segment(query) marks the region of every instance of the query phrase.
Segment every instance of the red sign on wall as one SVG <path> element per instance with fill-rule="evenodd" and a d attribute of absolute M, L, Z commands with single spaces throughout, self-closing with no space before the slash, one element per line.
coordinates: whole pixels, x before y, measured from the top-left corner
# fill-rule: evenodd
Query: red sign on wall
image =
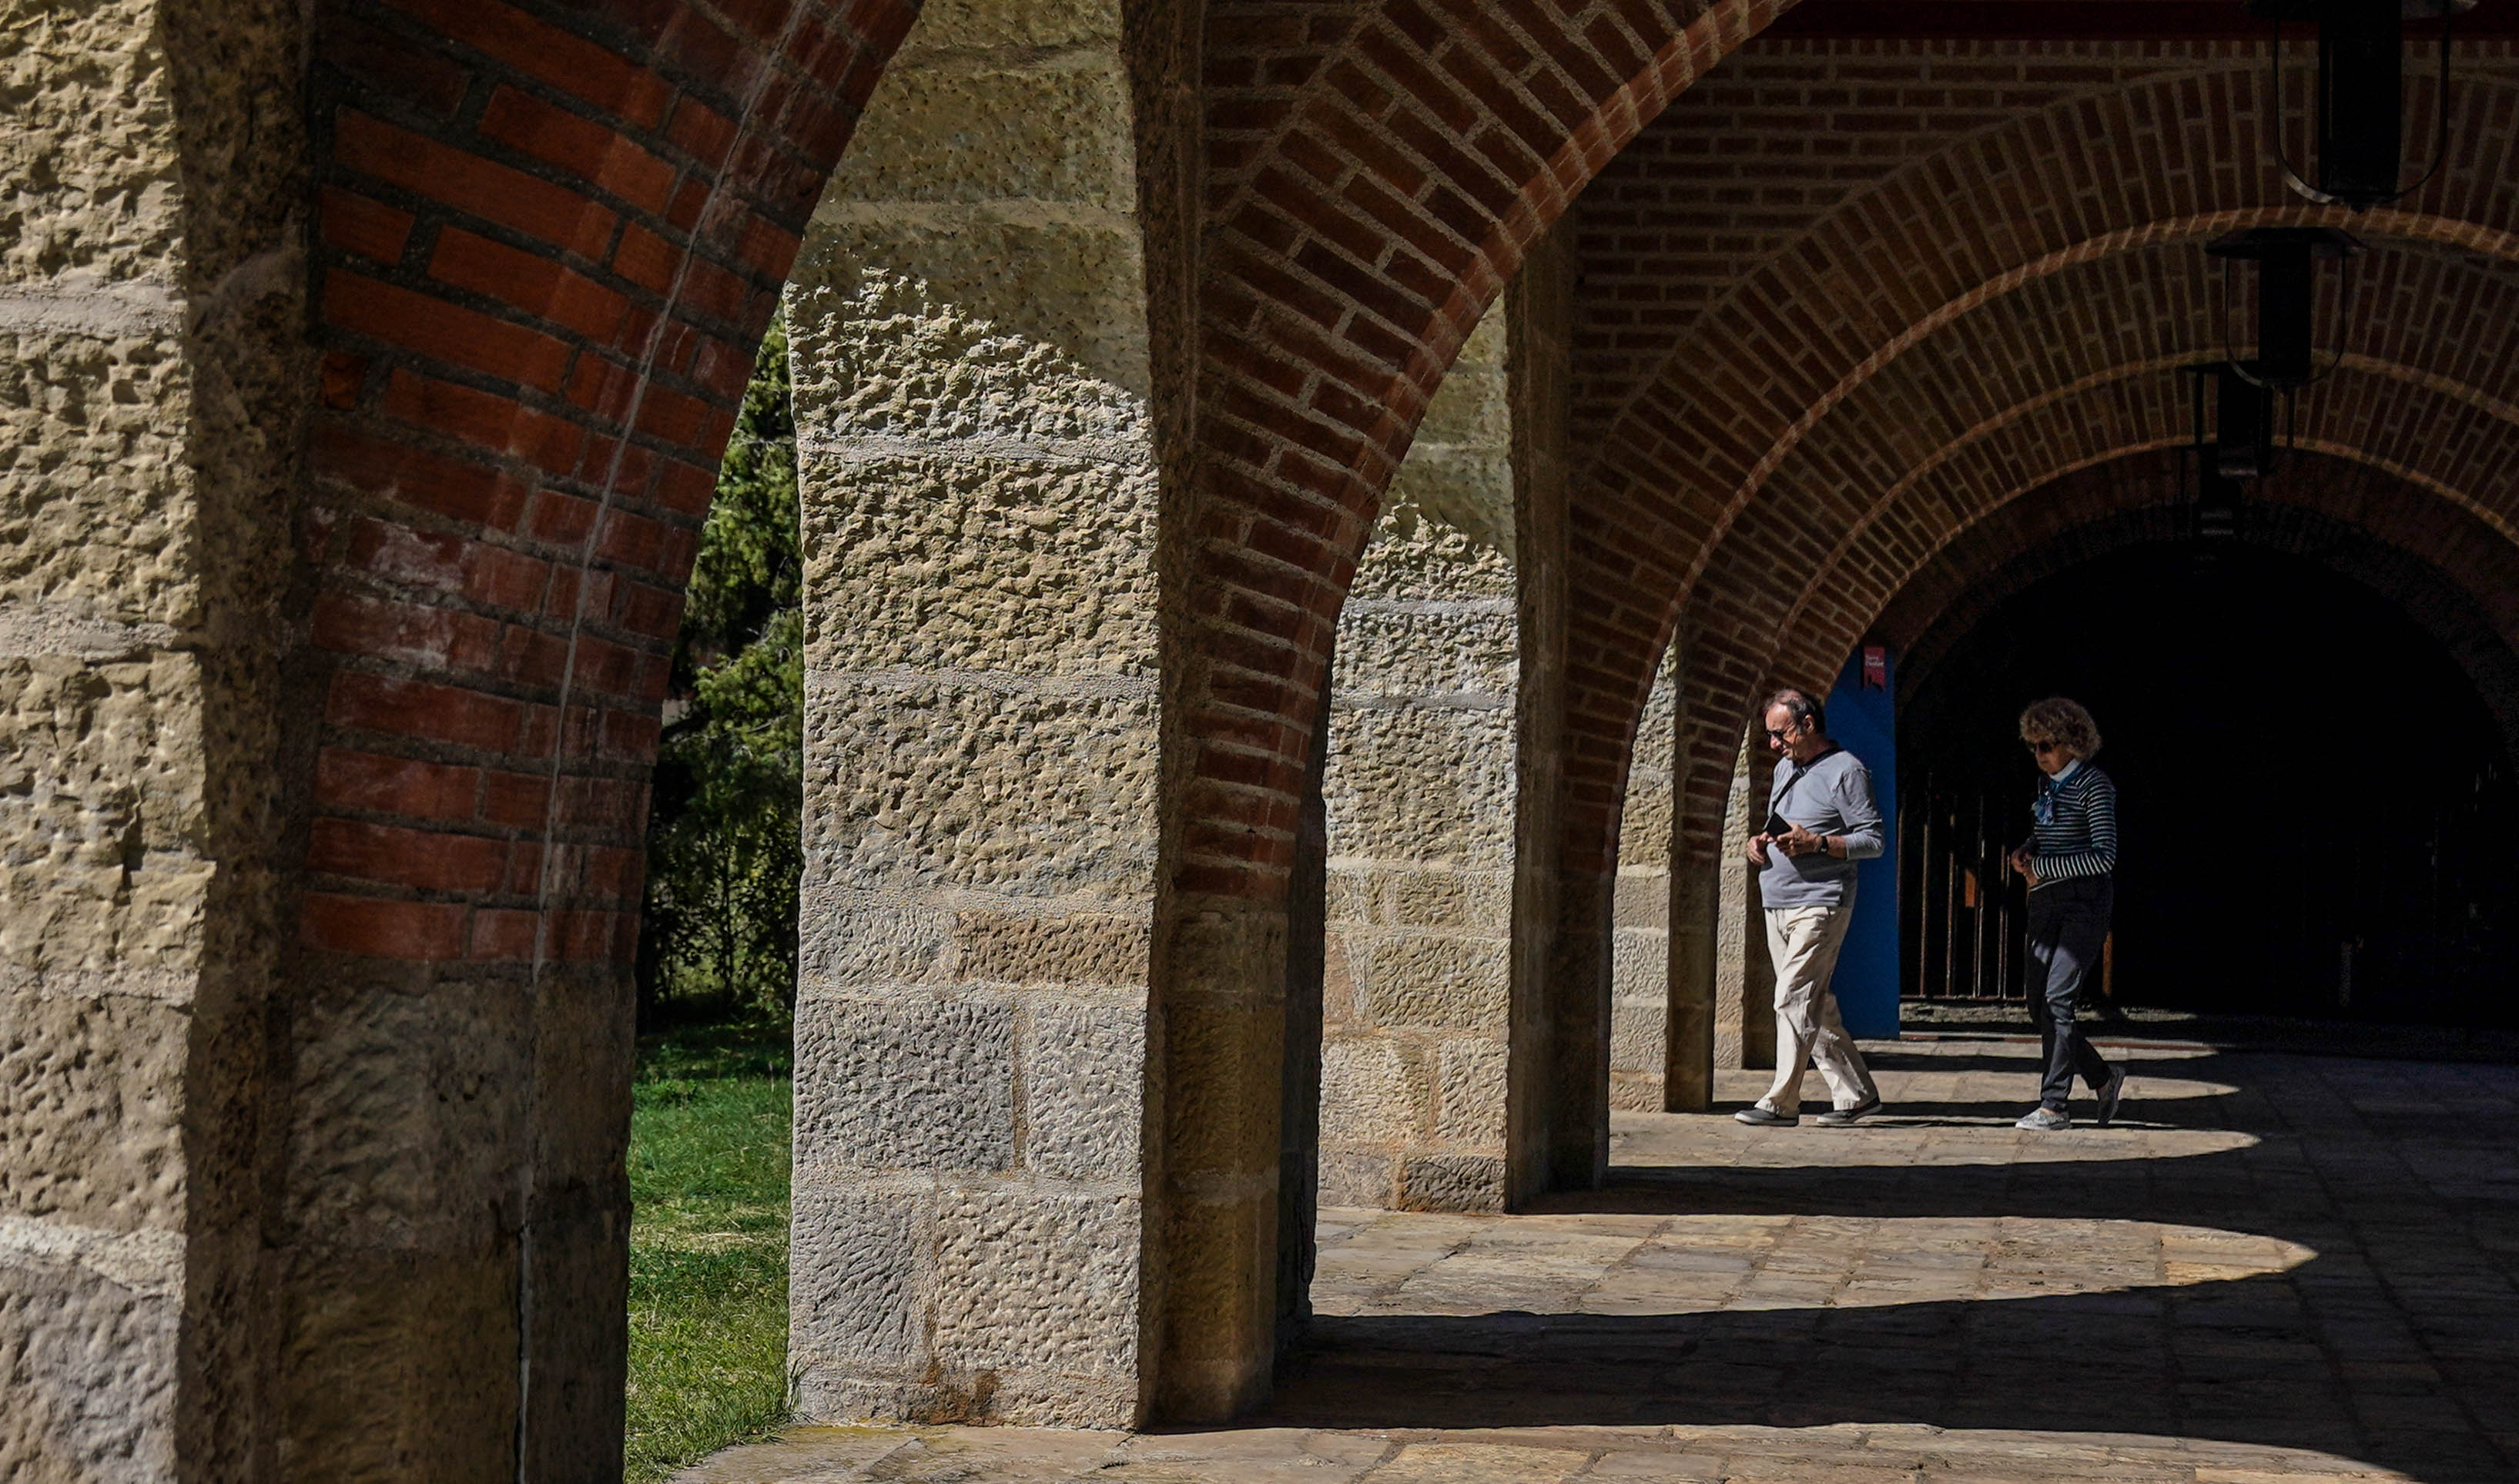
<path fill-rule="evenodd" d="M 1888 667 L 1885 646 L 1866 645 L 1862 649 L 1861 686 L 1867 689 L 1886 689 Z"/>

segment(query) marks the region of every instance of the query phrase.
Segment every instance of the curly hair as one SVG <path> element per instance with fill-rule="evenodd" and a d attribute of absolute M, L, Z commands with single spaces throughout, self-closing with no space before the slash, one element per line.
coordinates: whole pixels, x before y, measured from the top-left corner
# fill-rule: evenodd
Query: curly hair
<path fill-rule="evenodd" d="M 2102 738 L 2090 713 L 2076 701 L 2062 697 L 2052 697 L 2032 703 L 2019 715 L 2019 735 L 2024 741 L 2060 743 L 2070 748 L 2078 758 L 2088 760 L 2100 750 Z"/>

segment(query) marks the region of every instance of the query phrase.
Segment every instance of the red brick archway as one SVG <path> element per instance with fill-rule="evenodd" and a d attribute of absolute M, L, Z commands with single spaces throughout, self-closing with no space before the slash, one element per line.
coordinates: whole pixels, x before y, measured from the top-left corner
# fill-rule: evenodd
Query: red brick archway
<path fill-rule="evenodd" d="M 2251 487 L 2241 540 L 2325 565 L 2382 593 L 2434 635 L 2472 677 L 2486 706 L 2501 720 L 2506 742 L 2519 745 L 2519 551 L 2499 529 L 2430 489 L 2359 459 L 2313 452 L 2290 455 L 2279 474 Z M 2187 510 L 2177 502 L 2179 451 L 2136 453 L 2075 470 L 1986 513 L 1918 567 L 1867 630 L 1866 637 L 1898 652 L 1901 701 L 1922 683 L 1953 643 L 2001 603 L 2043 578 L 2134 545 L 2191 541 Z"/>
<path fill-rule="evenodd" d="M 1750 698 L 1785 677 L 1823 683 L 1896 583 L 1872 568 L 1903 566 L 1902 542 L 1935 546 L 1989 502 L 1966 492 L 1980 481 L 2015 495 L 2074 464 L 2183 438 L 2183 405 L 2146 408 L 2145 377 L 2219 349 L 2218 276 L 2201 273 L 2197 241 L 2244 223 L 2326 219 L 2301 208 L 2264 164 L 2261 57 L 2247 44 L 2121 49 L 2066 59 L 2029 44 L 1905 44 L 1830 71 L 1827 47 L 1759 43 L 1674 106 L 1637 146 L 1661 157 L 1613 169 L 1576 212 L 1582 271 L 1576 423 L 1594 456 L 1572 490 L 1574 611 L 1569 644 L 1567 877 L 1613 872 L 1634 733 L 1655 666 L 1677 633 L 1682 726 L 1676 767 L 1672 1026 L 1709 1013 L 1713 899 L 1702 887 Z M 2390 345 L 2366 347 L 2380 381 L 2410 378 L 2440 397 L 2399 406 L 2444 435 L 2397 466 L 2420 478 L 2446 456 L 2462 460 L 2510 369 L 2502 342 L 2465 298 L 2493 281 L 2456 261 L 2508 259 L 2514 205 L 2497 191 L 2519 123 L 2519 97 L 2493 43 L 2447 104 L 2463 153 L 2413 212 L 2372 213 L 2349 224 L 2397 257 L 2364 324 L 2384 322 Z M 1761 150 L 1709 154 L 1703 138 L 1754 123 Z M 2347 410 L 2334 449 L 2365 456 L 2367 419 Z M 1812 145 L 1833 115 L 1849 131 L 1832 155 Z M 1693 1049 L 1673 1065 L 1676 1088 L 1693 1080 Z M 2065 422 L 2095 416 L 2110 438 Z"/>
<path fill-rule="evenodd" d="M 274 1404 L 284 1451 L 375 1450 L 433 1477 L 617 1478 L 621 1430 L 629 1042 L 624 981 L 637 931 L 647 779 L 670 648 L 715 469 L 807 218 L 917 0 L 627 0 L 613 4 L 394 0 L 325 6 L 313 24 L 310 79 L 319 233 L 308 253 L 320 371 L 302 543 L 303 640 L 293 659 L 295 799 L 308 800 L 292 982 L 300 987 L 279 1209 L 296 1213 L 264 1238 L 283 1270 Z M 361 1146 L 395 1156 L 343 1163 Z"/>
<path fill-rule="evenodd" d="M 1225 1417 L 1263 1396 L 1271 1347 L 1276 1107 L 1233 1108 L 1226 1087 L 1274 1100 L 1247 1069 L 1276 1066 L 1282 1051 L 1286 911 L 1296 829 L 1336 620 L 1384 490 L 1461 343 L 1538 240 L 1592 176 L 1677 94 L 1790 5 L 1790 0 L 1585 0 L 1542 12 L 1497 0 L 1382 0 L 1359 6 L 1222 0 L 1209 7 L 1203 57 L 1206 172 L 1197 280 L 1192 494 L 1175 549 L 1186 575 L 1170 603 L 1164 878 L 1157 917 L 1155 980 L 1163 1023 L 1167 1300 L 1159 1407 L 1178 1418 Z M 1569 1107 L 1588 1148 L 1594 1118 Z"/>
<path fill-rule="evenodd" d="M 1948 542 L 2023 495 L 2074 471 L 2185 442 L 2187 413 L 2173 358 L 2147 358 L 2100 371 L 2070 389 L 1996 415 L 1894 480 L 1857 561 L 1812 557 L 1810 580 L 1766 604 L 1735 603 L 1718 611 L 1770 637 L 1735 664 L 1703 663 L 1718 647 L 1706 642 L 1700 658 L 1682 660 L 1688 714 L 1682 735 L 1693 765 L 1711 774 L 1716 757 L 1726 776 L 1750 706 L 1760 689 L 1783 682 L 1826 686 L 1847 653 L 1917 570 Z M 2304 418 L 2302 444 L 2314 452 L 2350 458 L 2380 468 L 2444 507 L 2430 526 L 2398 529 L 2416 554 L 2438 559 L 2454 530 L 2487 532 L 2505 541 L 2513 516 L 2507 490 L 2493 476 L 2519 445 L 2519 426 L 2440 386 L 2418 370 L 2355 363 L 2338 373 Z M 1693 830 L 1719 835 L 1721 797 L 1706 790 L 1682 802 Z"/>
<path fill-rule="evenodd" d="M 311 253 L 322 403 L 313 437 L 295 755 L 313 782 L 295 952 L 305 982 L 496 1010 L 525 1047 L 522 1127 L 497 1129 L 526 1173 L 472 1221 L 401 1244 L 354 1220 L 291 1249 L 300 1291 L 335 1295 L 290 1319 L 291 1390 L 339 1389 L 357 1356 L 458 1313 L 492 1370 L 518 1356 L 513 1387 L 380 1388 L 353 1424 L 448 1447 L 505 1447 L 480 1405 L 513 1404 L 530 1473 L 582 1473 L 593 1438 L 617 1435 L 621 1136 L 629 1047 L 609 1008 L 635 936 L 640 820 L 670 640 L 718 457 L 807 216 L 886 60 L 915 17 L 914 0 L 482 4 L 398 0 L 327 9 L 311 62 L 320 232 Z M 1173 768 L 1165 841 L 1172 921 L 1208 902 L 1282 910 L 1294 809 L 1336 612 L 1382 489 L 1459 342 L 1570 196 L 1669 99 L 1790 0 L 1589 4 L 1541 20 L 1505 3 L 1214 6 L 1205 22 L 1206 162 L 1189 580 L 1174 592 Z M 1200 1194 L 1243 1165 L 1229 1120 L 1169 1124 L 1178 1294 L 1244 1267 L 1256 1237 L 1203 1225 Z M 1266 1351 L 1175 1334 L 1163 1360 L 1170 1394 L 1191 1412 L 1228 1410 L 1260 1383 Z M 1169 1037 L 1171 1086 L 1204 1086 L 1198 1059 L 1259 1050 L 1177 1023 Z M 517 1297 L 436 1291 L 420 1269 L 515 1266 Z M 1194 952 L 1157 965 L 1190 1006 L 1218 985 Z M 382 1293 L 387 1311 L 347 1318 L 336 1298 Z M 309 1192 L 342 1172 L 305 1169 L 282 1182 Z"/>
<path fill-rule="evenodd" d="M 1958 531 L 2059 474 L 2116 458 L 2131 450 L 2167 448 L 2183 442 L 2185 413 L 2172 367 L 2148 361 L 2111 370 L 2104 378 L 1959 440 L 1897 484 L 1865 546 L 1865 562 L 1822 562 L 1778 628 L 1778 642 L 1761 658 L 1768 673 L 1793 682 L 1826 683 L 1851 646 L 1922 561 Z M 2401 368 L 2349 365 L 2328 387 L 2302 430 L 2304 448 L 2366 459 L 2448 506 L 2437 529 L 2444 537 L 2454 521 L 2501 535 L 2513 524 L 2509 497 L 2493 473 L 2509 457 L 2518 427 Z"/>
<path fill-rule="evenodd" d="M 1194 748 L 1173 889 L 1191 896 L 1273 899 L 1282 894 L 1309 738 L 1337 613 L 1384 490 L 1452 357 L 1532 245 L 1596 172 L 1683 89 L 1787 8 L 1790 0 L 1717 0 L 1711 4 L 1589 0 L 1545 16 L 1495 0 L 1389 0 L 1362 6 L 1220 0 L 1210 7 L 1204 61 L 1208 162 L 1200 318 L 1196 648 L 1181 706 Z"/>
<path fill-rule="evenodd" d="M 308 551 L 318 574 L 311 635 L 324 703 L 303 938 L 309 950 L 434 963 L 625 962 L 634 934 L 643 783 L 680 599 L 725 441 L 813 203 L 914 3 L 741 5 L 724 20 L 695 5 L 662 4 L 578 14 L 417 0 L 329 15 L 316 53 L 323 238 L 313 256 L 323 360 Z"/>
<path fill-rule="evenodd" d="M 1583 756 L 1568 868 L 1603 865 L 1614 854 L 1615 810 L 1646 679 L 1686 608 L 1684 663 L 1705 678 L 1686 685 L 1691 726 L 1681 789 L 1694 809 L 1719 808 L 1746 696 L 1781 673 L 1767 646 L 1800 589 L 1778 609 L 1745 574 L 1839 563 L 1867 525 L 1864 492 L 1890 488 L 1921 448 L 1972 427 L 1950 404 L 2020 408 L 2097 371 L 2094 340 L 2169 365 L 2218 346 L 2211 283 L 2191 269 L 2195 240 L 2250 220 L 2309 220 L 2263 167 L 2249 64 L 2203 58 L 2164 79 L 2092 89 L 1917 159 L 1825 216 L 1701 314 L 1621 405 L 1575 493 L 1579 583 L 1613 599 L 1576 618 L 1573 725 L 1595 740 Z M 2464 85 L 2452 105 L 2467 149 L 2421 213 L 2370 214 L 2350 224 L 2367 238 L 2498 259 L 2511 251 L 2511 203 L 2492 192 L 2509 151 L 2512 88 L 2490 76 Z M 2500 337 L 2479 334 L 2458 304 L 2478 280 L 2384 292 L 2385 320 L 2405 340 L 2443 339 L 2470 385 L 2493 386 Z M 2125 324 L 2041 320 L 2077 292 L 2142 292 L 2146 311 Z M 2191 267 L 2167 279 L 2117 260 L 2179 259 Z M 1655 249 L 1648 233 L 1611 255 L 1614 264 Z"/>

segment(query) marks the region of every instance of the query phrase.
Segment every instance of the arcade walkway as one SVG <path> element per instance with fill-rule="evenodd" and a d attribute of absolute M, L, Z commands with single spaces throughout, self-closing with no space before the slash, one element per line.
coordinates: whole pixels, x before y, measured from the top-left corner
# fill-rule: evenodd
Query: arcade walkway
<path fill-rule="evenodd" d="M 1889 1484 L 2087 1480 L 2128 1484 L 2339 1484 L 2346 1479 L 2475 1484 L 2519 1478 L 2519 1069 L 2143 1048 L 2120 1126 L 2042 1136 L 2014 1132 L 2034 1048 L 1991 1039 L 1883 1045 L 1874 1053 L 1891 1115 L 1857 1130 L 1747 1130 L 1723 1117 L 1619 1115 L 1613 1190 L 1500 1219 L 1339 1210 L 1323 1217 L 1315 1345 L 1267 1415 L 1237 1430 L 1130 1436 L 1023 1429 L 803 1429 L 781 1444 L 732 1451 L 683 1476 L 693 1484 L 1093 1480 L 1199 1484 L 1544 1484 L 1579 1480 Z M 1759 1074 L 1730 1073 L 1722 1092 L 1737 1103 L 1758 1091 Z"/>

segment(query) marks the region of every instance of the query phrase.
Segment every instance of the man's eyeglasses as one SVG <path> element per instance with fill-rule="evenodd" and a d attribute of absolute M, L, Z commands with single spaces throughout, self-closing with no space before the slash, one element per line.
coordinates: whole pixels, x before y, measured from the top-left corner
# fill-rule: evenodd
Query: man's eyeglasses
<path fill-rule="evenodd" d="M 2060 750 L 2065 744 L 2054 741 L 2028 741 L 2025 745 L 2035 754 L 2044 755 Z"/>
<path fill-rule="evenodd" d="M 1798 728 L 1798 722 L 1794 725 L 1784 728 L 1766 727 L 1765 732 L 1768 738 L 1775 741 L 1782 741 Z"/>

